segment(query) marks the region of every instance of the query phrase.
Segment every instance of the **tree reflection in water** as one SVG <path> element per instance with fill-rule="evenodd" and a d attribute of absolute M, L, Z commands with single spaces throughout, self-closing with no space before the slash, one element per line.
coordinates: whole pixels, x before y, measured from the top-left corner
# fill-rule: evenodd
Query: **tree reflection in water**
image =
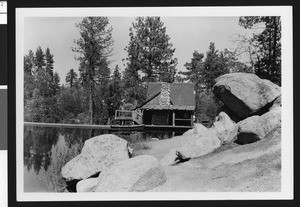
<path fill-rule="evenodd" d="M 167 139 L 171 137 L 173 133 L 165 132 L 123 132 L 110 132 L 106 130 L 84 129 L 72 128 L 39 127 L 24 127 L 24 170 L 26 170 L 35 176 L 33 182 L 39 183 L 46 191 L 55 192 L 61 192 L 65 190 L 65 183 L 61 175 L 61 169 L 67 162 L 80 153 L 84 143 L 89 138 L 99 135 L 112 133 L 128 141 L 128 143 L 133 143 L 142 141 L 152 137 L 156 137 L 160 139 Z M 35 186 L 32 182 L 29 184 Z"/>
<path fill-rule="evenodd" d="M 61 175 L 61 169 L 67 162 L 80 153 L 83 146 L 84 141 L 94 136 L 102 134 L 109 133 L 108 131 L 89 129 L 62 128 L 46 127 L 25 127 L 24 132 L 24 168 L 28 171 L 34 171 L 37 176 L 36 177 L 37 182 L 42 182 L 45 186 L 45 190 L 53 192 L 62 192 L 65 188 L 65 183 Z M 43 176 L 39 175 L 41 170 L 43 170 Z"/>

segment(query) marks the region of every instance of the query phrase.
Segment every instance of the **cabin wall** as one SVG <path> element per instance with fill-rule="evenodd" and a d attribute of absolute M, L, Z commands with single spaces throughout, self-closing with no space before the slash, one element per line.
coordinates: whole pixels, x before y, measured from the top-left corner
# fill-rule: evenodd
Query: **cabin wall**
<path fill-rule="evenodd" d="M 193 111 L 179 110 L 144 110 L 143 115 L 143 124 L 150 125 L 173 125 L 174 122 L 176 126 L 191 126 L 192 124 L 192 119 Z M 175 120 L 173 120 L 173 113 L 175 113 Z"/>
<path fill-rule="evenodd" d="M 169 125 L 169 115 L 168 111 L 164 111 L 160 110 L 162 111 L 153 111 L 151 123 L 154 125 Z"/>
<path fill-rule="evenodd" d="M 193 111 L 180 110 L 176 110 L 178 111 L 175 111 L 175 126 L 191 126 L 193 121 L 192 119 Z"/>

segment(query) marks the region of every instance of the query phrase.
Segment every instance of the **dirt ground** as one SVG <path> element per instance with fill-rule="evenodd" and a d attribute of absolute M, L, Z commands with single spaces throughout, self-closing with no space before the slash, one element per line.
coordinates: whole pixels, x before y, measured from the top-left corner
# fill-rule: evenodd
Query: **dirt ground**
<path fill-rule="evenodd" d="M 181 163 L 175 166 L 164 166 L 167 178 L 166 183 L 156 188 L 151 190 L 157 192 L 161 191 L 168 192 L 172 191 L 189 192 L 272 192 L 281 190 L 281 137 L 280 128 L 267 136 L 266 139 L 254 143 L 243 145 L 239 145 L 235 143 L 224 145 L 210 154 Z M 189 136 L 181 136 L 170 139 L 143 143 L 148 146 L 136 152 L 136 154 L 146 154 L 154 156 L 160 160 L 172 149 L 184 144 L 189 138 Z"/>

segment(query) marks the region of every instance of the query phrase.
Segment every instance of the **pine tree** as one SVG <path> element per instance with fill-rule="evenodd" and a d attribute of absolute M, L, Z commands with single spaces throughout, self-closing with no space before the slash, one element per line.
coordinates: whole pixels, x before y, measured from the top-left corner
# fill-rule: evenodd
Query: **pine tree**
<path fill-rule="evenodd" d="M 144 73 L 143 80 L 147 82 L 154 82 L 158 81 L 169 82 L 173 82 L 175 78 L 176 71 L 177 59 L 173 57 L 175 50 L 170 42 L 170 37 L 166 33 L 166 27 L 164 27 L 164 23 L 160 20 L 160 17 L 138 17 L 135 22 L 130 29 L 130 41 L 129 45 L 126 49 L 128 53 L 128 58 L 129 64 L 139 67 L 135 68 Z"/>
<path fill-rule="evenodd" d="M 24 58 L 24 73 L 28 75 L 32 75 L 33 74 L 34 64 L 34 54 L 31 49 L 30 51 L 29 49 L 28 55 L 25 55 Z"/>
<path fill-rule="evenodd" d="M 116 66 L 113 73 L 110 84 L 109 85 L 109 104 L 108 102 L 109 110 L 109 117 L 111 118 L 114 116 L 115 110 L 119 109 L 122 103 L 123 87 L 121 76 L 118 65 L 116 65 Z"/>
<path fill-rule="evenodd" d="M 203 63 L 204 54 L 197 52 L 199 51 L 194 51 L 193 56 L 190 63 L 187 63 L 183 66 L 185 66 L 187 71 L 185 72 L 179 72 L 179 74 L 181 74 L 185 76 L 184 79 L 195 84 L 196 88 L 198 89 L 201 83 L 203 84 L 203 79 L 204 61 Z"/>
<path fill-rule="evenodd" d="M 144 91 L 147 90 L 143 88 L 143 85 L 141 77 L 139 74 L 141 66 L 141 65 L 138 58 L 139 57 L 140 45 L 135 41 L 134 40 L 135 38 L 132 31 L 132 28 L 130 28 L 130 41 L 129 45 L 125 49 L 128 53 L 127 63 L 127 67 L 126 67 L 123 75 L 124 83 L 124 89 L 125 87 L 124 95 L 125 101 L 126 103 L 130 103 L 134 105 L 137 105 L 145 101 L 145 95 Z"/>
<path fill-rule="evenodd" d="M 78 46 L 72 50 L 80 55 L 76 59 L 80 61 L 80 78 L 83 85 L 87 91 L 89 102 L 89 123 L 94 124 L 95 113 L 94 115 L 95 107 L 96 84 L 103 86 L 106 81 L 102 78 L 107 75 L 107 58 L 111 52 L 111 47 L 113 43 L 112 38 L 112 29 L 109 25 L 108 17 L 87 17 L 82 20 L 83 21 L 75 26 L 79 28 L 80 38 L 74 41 Z"/>
<path fill-rule="evenodd" d="M 73 87 L 75 82 L 77 82 L 77 78 L 78 76 L 76 72 L 75 73 L 74 69 L 70 69 L 70 70 L 67 74 L 66 78 L 65 79 L 66 83 L 69 83 L 70 87 Z"/>
<path fill-rule="evenodd" d="M 26 101 L 27 100 L 31 98 L 32 98 L 34 88 L 36 87 L 34 81 L 34 75 L 33 77 L 34 69 L 34 60 L 35 62 L 34 53 L 33 54 L 32 50 L 29 50 L 27 55 L 24 56 L 24 98 L 25 100 L 24 105 Z"/>
<path fill-rule="evenodd" d="M 199 51 L 194 51 L 193 56 L 190 63 L 187 62 L 184 66 L 186 67 L 187 71 L 185 72 L 180 72 L 178 73 L 184 75 L 184 77 L 183 79 L 195 84 L 195 92 L 196 90 L 195 99 L 195 104 L 196 102 L 195 111 L 196 113 L 194 114 L 198 115 L 199 108 L 202 107 L 199 105 L 199 101 L 201 90 L 201 85 L 203 85 L 204 71 L 204 61 L 203 63 L 204 54 L 197 52 Z"/>
<path fill-rule="evenodd" d="M 250 41 L 252 45 L 254 45 L 257 49 L 255 54 L 256 58 L 254 66 L 255 72 L 259 77 L 271 80 L 273 82 L 281 86 L 281 20 L 279 16 L 247 16 L 245 17 L 240 17 L 239 21 L 239 25 L 247 29 L 254 28 L 259 25 L 263 25 L 264 27 L 263 31 L 258 34 L 254 34 Z"/>
<path fill-rule="evenodd" d="M 209 46 L 209 50 L 206 53 L 206 58 L 204 63 L 203 74 L 204 72 L 203 79 L 204 83 L 207 89 L 211 89 L 213 86 L 215 82 L 214 81 L 216 78 L 224 74 L 229 73 L 229 69 L 226 63 L 226 60 L 223 54 L 218 52 L 220 51 L 216 50 L 214 43 L 211 42 Z"/>
<path fill-rule="evenodd" d="M 45 52 L 45 66 L 46 72 L 51 76 L 49 77 L 53 77 L 53 65 L 54 63 L 53 56 L 50 52 L 50 50 L 48 47 Z"/>
<path fill-rule="evenodd" d="M 53 85 L 52 89 L 53 91 L 53 95 L 56 95 L 60 89 L 60 78 L 58 73 L 56 72 L 55 71 L 53 78 Z"/>

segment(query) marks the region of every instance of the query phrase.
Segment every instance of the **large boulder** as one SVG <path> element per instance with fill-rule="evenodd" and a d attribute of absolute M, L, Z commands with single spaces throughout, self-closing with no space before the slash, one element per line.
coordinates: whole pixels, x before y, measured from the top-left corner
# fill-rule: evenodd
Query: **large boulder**
<path fill-rule="evenodd" d="M 216 118 L 214 123 L 212 127 L 217 133 L 218 138 L 220 139 L 222 143 L 229 143 L 235 140 L 237 136 L 238 128 L 237 124 L 231 120 L 229 116 L 224 112 L 221 112 Z"/>
<path fill-rule="evenodd" d="M 244 119 L 254 114 L 258 114 L 262 111 L 267 111 L 266 108 L 270 107 L 275 99 L 281 94 L 280 87 L 268 80 L 261 79 L 254 74 L 248 73 L 231 73 L 220 76 L 216 79 L 216 83 L 213 88 L 213 92 L 217 98 L 218 98 L 232 111 L 242 119 Z"/>
<path fill-rule="evenodd" d="M 218 138 L 217 133 L 213 128 L 209 128 L 205 133 L 201 134 L 198 138 L 194 139 L 191 140 L 179 148 L 178 151 L 184 158 L 193 158 L 201 156 L 209 153 L 220 147 L 222 144 L 221 140 Z"/>
<path fill-rule="evenodd" d="M 62 169 L 62 174 L 63 178 L 67 181 L 74 180 L 79 180 L 86 179 L 100 172 L 104 169 L 118 162 L 129 159 L 127 144 L 127 141 L 116 136 L 111 134 L 107 134 L 94 137 L 85 141 L 84 145 L 80 154 L 68 162 Z"/>
<path fill-rule="evenodd" d="M 257 141 L 263 139 L 272 131 L 273 131 L 278 128 L 281 127 L 281 107 L 276 107 L 261 116 L 256 115 L 248 118 L 238 123 L 238 134 L 236 142 L 241 144 L 245 144 Z"/>
<path fill-rule="evenodd" d="M 207 128 L 203 125 L 200 123 L 194 123 L 194 124 L 193 128 L 189 130 L 182 134 L 185 135 L 190 135 L 201 134 L 207 131 Z"/>
<path fill-rule="evenodd" d="M 274 108 L 281 107 L 282 106 L 281 95 L 275 99 L 272 106 L 271 106 L 269 110 L 276 109 Z"/>
<path fill-rule="evenodd" d="M 96 188 L 96 187 L 98 184 L 98 177 L 96 178 L 91 178 L 82 180 L 77 183 L 76 188 L 77 192 L 94 192 Z"/>
<path fill-rule="evenodd" d="M 141 155 L 118 163 L 114 165 L 102 172 L 99 176 L 99 182 L 97 186 L 95 191 L 98 192 L 143 192 L 149 190 L 162 184 L 166 182 L 166 176 L 164 170 L 162 166 L 155 157 L 147 155 Z"/>
<path fill-rule="evenodd" d="M 173 166 L 177 164 L 178 164 L 178 159 L 177 161 L 178 157 L 177 152 L 178 149 L 176 148 L 174 148 L 170 150 L 160 161 L 160 163 L 164 166 Z"/>

